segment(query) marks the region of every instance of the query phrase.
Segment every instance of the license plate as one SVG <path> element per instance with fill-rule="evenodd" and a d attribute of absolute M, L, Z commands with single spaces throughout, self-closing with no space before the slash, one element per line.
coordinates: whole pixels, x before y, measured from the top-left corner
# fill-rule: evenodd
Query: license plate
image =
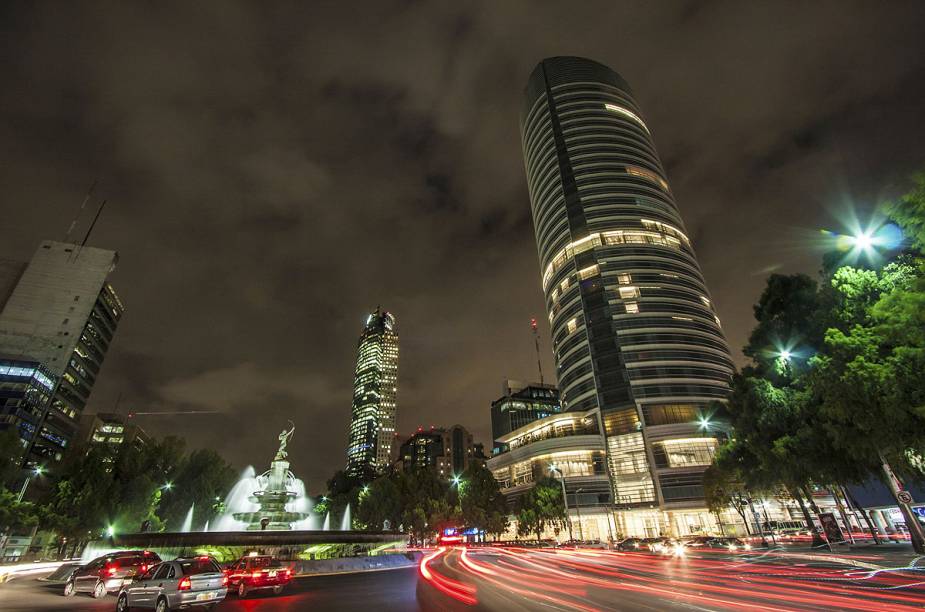
<path fill-rule="evenodd" d="M 272 578 L 277 576 L 277 571 L 270 571 L 268 576 Z"/>
<path fill-rule="evenodd" d="M 196 600 L 199 601 L 205 601 L 214 599 L 216 596 L 216 592 L 210 592 L 198 594 Z"/>

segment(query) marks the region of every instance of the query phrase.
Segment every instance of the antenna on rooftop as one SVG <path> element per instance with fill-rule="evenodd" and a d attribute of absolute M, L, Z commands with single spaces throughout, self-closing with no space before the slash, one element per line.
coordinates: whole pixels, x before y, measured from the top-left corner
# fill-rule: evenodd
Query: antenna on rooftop
<path fill-rule="evenodd" d="M 538 333 L 537 322 L 536 318 L 531 318 L 531 326 L 535 342 L 536 353 L 537 357 L 537 362 L 540 380 L 540 385 L 544 384 L 544 380 L 540 356 L 539 338 Z"/>
<path fill-rule="evenodd" d="M 71 223 L 65 235 L 63 242 L 67 243 L 70 241 L 70 237 L 75 227 L 87 204 L 91 198 L 98 181 L 94 180 L 87 192 L 85 198 L 84 198 L 78 211 Z"/>

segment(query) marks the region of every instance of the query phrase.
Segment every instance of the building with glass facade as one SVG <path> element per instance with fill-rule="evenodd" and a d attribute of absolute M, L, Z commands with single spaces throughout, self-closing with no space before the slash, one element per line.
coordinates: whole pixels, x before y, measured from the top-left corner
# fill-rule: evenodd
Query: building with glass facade
<path fill-rule="evenodd" d="M 733 366 L 724 335 L 645 118 L 624 78 L 605 66 L 585 58 L 557 57 L 542 60 L 528 79 L 521 122 L 522 144 L 539 258 L 563 407 L 570 412 L 598 411 L 619 533 L 645 535 L 697 533 L 711 526 L 711 517 L 705 510 L 702 477 L 718 443 L 717 415 L 709 415 L 709 403 L 727 398 Z M 712 419 L 713 424 L 705 430 L 700 423 Z"/>
<path fill-rule="evenodd" d="M 537 383 L 526 383 L 514 380 L 506 380 L 503 386 L 502 396 L 491 404 L 493 448 L 492 453 L 495 454 L 506 451 L 506 445 L 498 440 L 503 436 L 521 427 L 539 419 L 544 418 L 562 411 L 558 389 L 553 385 Z"/>
<path fill-rule="evenodd" d="M 59 460 L 77 431 L 79 418 L 87 403 L 106 354 L 124 310 L 123 304 L 107 280 L 119 258 L 114 251 L 44 240 L 30 261 L 19 268 L 8 264 L 0 267 L 8 278 L 0 282 L 5 300 L 0 311 L 0 353 L 39 363 L 54 383 L 54 389 L 39 428 L 39 433 L 28 441 L 27 457 L 41 456 L 48 460 Z"/>
<path fill-rule="evenodd" d="M 46 462 L 49 455 L 53 455 L 67 445 L 66 431 L 62 431 L 51 425 L 46 426 L 44 422 L 49 405 L 56 386 L 56 378 L 41 362 L 21 357 L 13 357 L 7 358 L 0 356 L 0 429 L 15 428 L 22 442 L 24 454 L 23 461 L 26 467 L 33 468 Z"/>
<path fill-rule="evenodd" d="M 434 469 L 439 476 L 449 478 L 461 474 L 474 462 L 484 462 L 485 459 L 481 445 L 474 443 L 473 435 L 461 425 L 456 425 L 450 428 L 432 428 L 428 430 L 420 429 L 405 441 L 399 448 L 399 466 L 404 472 L 419 469 Z"/>
<path fill-rule="evenodd" d="M 378 308 L 367 317 L 358 345 L 351 419 L 347 452 L 347 472 L 356 474 L 369 469 L 377 470 L 391 464 L 392 444 L 396 429 L 398 360 L 399 348 L 395 316 Z"/>

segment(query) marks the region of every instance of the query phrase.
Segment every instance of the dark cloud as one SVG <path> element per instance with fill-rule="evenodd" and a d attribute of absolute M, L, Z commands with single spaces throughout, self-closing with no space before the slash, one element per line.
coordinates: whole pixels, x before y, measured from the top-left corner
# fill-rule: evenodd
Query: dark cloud
<path fill-rule="evenodd" d="M 505 377 L 535 378 L 535 362 L 528 321 L 545 320 L 519 141 L 520 94 L 531 69 L 544 55 L 575 54 L 595 58 L 621 72 L 631 83 L 650 124 L 732 345 L 742 346 L 751 323 L 751 307 L 769 271 L 815 271 L 819 255 L 804 238 L 819 226 L 834 227 L 846 206 L 867 207 L 902 190 L 908 173 L 925 163 L 923 93 L 925 7 L 920 2 L 862 3 L 541 3 L 507 2 L 237 3 L 5 3 L 0 11 L 0 104 L 1 256 L 27 258 L 42 238 L 62 238 L 88 184 L 100 177 L 99 193 L 110 202 L 90 242 L 119 250 L 123 259 L 113 280 L 128 309 L 89 409 L 110 409 L 121 392 L 123 408 L 138 410 L 218 410 L 218 415 L 144 420 L 142 424 L 156 434 L 175 432 L 220 450 L 238 465 L 267 463 L 278 431 L 289 417 L 299 426 L 292 447 L 293 468 L 315 488 L 343 462 L 356 340 L 367 310 L 379 304 L 397 314 L 401 338 L 399 429 L 461 422 L 489 442 L 488 407 Z M 544 372 L 554 371 L 546 342 Z"/>

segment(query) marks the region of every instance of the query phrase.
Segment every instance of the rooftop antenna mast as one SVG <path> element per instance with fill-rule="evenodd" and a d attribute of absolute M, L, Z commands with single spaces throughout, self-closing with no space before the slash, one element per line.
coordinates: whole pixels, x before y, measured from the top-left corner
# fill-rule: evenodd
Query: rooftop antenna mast
<path fill-rule="evenodd" d="M 70 237 L 75 227 L 87 204 L 91 198 L 98 181 L 95 179 L 89 188 L 85 197 L 77 213 L 71 223 L 67 231 L 63 241 L 66 243 L 70 241 Z"/>
<path fill-rule="evenodd" d="M 536 318 L 531 318 L 531 326 L 535 342 L 536 353 L 537 357 L 537 362 L 540 380 L 540 385 L 544 384 L 544 380 L 540 356 L 540 351 L 538 331 Z"/>

